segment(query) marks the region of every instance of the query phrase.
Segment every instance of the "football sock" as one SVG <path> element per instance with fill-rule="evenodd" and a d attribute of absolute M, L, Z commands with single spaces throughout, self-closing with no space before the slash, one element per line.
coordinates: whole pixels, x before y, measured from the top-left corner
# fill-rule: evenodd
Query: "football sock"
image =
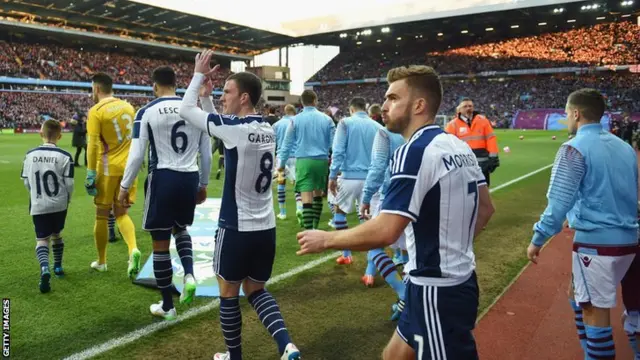
<path fill-rule="evenodd" d="M 346 215 L 342 213 L 336 212 L 334 216 L 334 225 L 336 230 L 344 230 L 348 228 L 347 222 Z M 351 256 L 351 251 L 349 250 L 343 250 L 343 257 L 347 257 Z"/>
<path fill-rule="evenodd" d="M 95 243 L 98 254 L 98 263 L 102 265 L 106 263 L 106 258 L 108 238 L 107 217 L 101 216 L 97 216 L 94 227 L 94 235 Z"/>
<path fill-rule="evenodd" d="M 230 360 L 239 360 L 242 358 L 241 345 L 241 337 L 242 317 L 239 302 L 239 297 L 220 297 L 220 322 L 226 346 L 230 356 Z"/>
<path fill-rule="evenodd" d="M 38 260 L 41 271 L 41 273 L 49 272 L 49 248 L 48 244 L 46 245 L 37 245 L 36 248 L 36 256 Z"/>
<path fill-rule="evenodd" d="M 189 274 L 193 275 L 193 261 L 192 240 L 190 234 L 185 230 L 183 230 L 178 232 L 174 235 L 175 239 L 175 243 L 177 252 L 180 258 L 182 266 L 183 266 L 185 275 Z"/>
<path fill-rule="evenodd" d="M 368 256 L 373 262 L 383 278 L 396 292 L 399 299 L 404 300 L 405 298 L 405 285 L 399 275 L 393 262 L 382 249 L 377 249 L 369 251 Z"/>
<path fill-rule="evenodd" d="M 62 262 L 64 247 L 64 243 L 62 238 L 53 241 L 52 246 L 53 253 L 54 259 L 54 267 L 60 267 L 62 266 Z"/>
<path fill-rule="evenodd" d="M 110 212 L 108 220 L 108 229 L 109 239 L 115 238 L 115 217 L 113 214 L 113 212 Z"/>
<path fill-rule="evenodd" d="M 585 327 L 587 338 L 587 346 L 586 359 L 615 359 L 615 350 L 612 332 L 612 327 L 598 327 L 587 325 Z"/>
<path fill-rule="evenodd" d="M 125 213 L 124 215 L 117 217 L 116 221 L 121 234 L 128 247 L 128 254 L 130 255 L 133 250 L 137 248 L 136 240 L 135 227 L 129 215 Z"/>
<path fill-rule="evenodd" d="M 171 261 L 171 256 L 169 251 L 159 251 L 153 250 L 153 264 L 154 274 L 158 288 L 159 288 L 162 295 L 163 303 L 162 308 L 164 311 L 168 311 L 174 307 L 172 295 L 172 279 L 173 273 Z"/>
<path fill-rule="evenodd" d="M 258 315 L 260 320 L 270 334 L 278 344 L 279 354 L 283 354 L 287 345 L 292 342 L 276 301 L 269 292 L 264 289 L 262 289 L 252 293 L 248 298 L 248 300 Z"/>
<path fill-rule="evenodd" d="M 301 194 L 300 192 L 295 192 L 296 210 L 298 211 L 302 211 L 303 207 L 302 201 Z"/>
<path fill-rule="evenodd" d="M 587 352 L 587 337 L 583 320 L 583 313 L 581 307 L 576 303 L 574 299 L 570 299 L 569 301 L 572 308 L 574 312 L 575 318 L 575 322 L 577 330 L 579 340 L 582 348 L 586 355 Z"/>
<path fill-rule="evenodd" d="M 365 275 L 368 275 L 375 276 L 377 270 L 372 258 L 371 253 L 371 252 L 375 250 L 371 250 L 368 252 L 367 259 L 367 266 L 365 271 Z"/>
<path fill-rule="evenodd" d="M 633 349 L 635 355 L 634 360 L 640 360 L 640 347 L 638 341 L 638 336 L 635 334 L 631 332 L 627 332 L 627 334 L 631 348 Z"/>
<path fill-rule="evenodd" d="M 313 229 L 314 219 L 314 213 L 313 204 L 309 203 L 310 204 L 303 204 L 303 224 L 304 228 L 308 230 Z"/>
<path fill-rule="evenodd" d="M 314 212 L 313 227 L 315 229 L 317 229 L 319 224 L 322 212 L 323 204 L 323 198 L 321 197 L 314 197 L 313 200 L 313 208 Z"/>
<path fill-rule="evenodd" d="M 284 184 L 278 184 L 277 187 L 277 191 L 278 201 L 280 213 L 282 215 L 286 215 L 286 209 L 285 205 L 286 197 L 286 193 L 285 189 L 286 185 Z"/>

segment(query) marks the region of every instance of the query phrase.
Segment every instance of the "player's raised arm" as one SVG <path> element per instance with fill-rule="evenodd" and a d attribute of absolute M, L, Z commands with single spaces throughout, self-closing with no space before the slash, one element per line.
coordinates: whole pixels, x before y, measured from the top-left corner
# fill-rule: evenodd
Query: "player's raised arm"
<path fill-rule="evenodd" d="M 563 145 L 558 152 L 552 170 L 548 193 L 547 191 L 548 204 L 540 219 L 534 226 L 534 234 L 532 239 L 532 243 L 537 246 L 542 246 L 548 238 L 558 233 L 562 230 L 562 226 L 567 214 L 575 203 L 580 185 L 585 172 L 585 162 L 581 153 L 576 149 L 569 145 Z"/>
<path fill-rule="evenodd" d="M 211 169 L 212 157 L 212 143 L 211 138 L 207 133 L 202 133 L 200 138 L 199 147 L 200 159 L 199 176 L 200 174 L 199 187 L 207 187 Z"/>
<path fill-rule="evenodd" d="M 368 171 L 363 190 L 363 197 L 362 202 L 366 205 L 370 204 L 371 199 L 376 192 L 378 192 L 384 181 L 385 173 L 388 167 L 389 162 L 390 142 L 389 136 L 384 129 L 380 129 L 376 134 L 373 144 L 371 159 L 371 163 Z"/>
<path fill-rule="evenodd" d="M 148 133 L 147 118 L 149 113 L 141 109 L 136 114 L 135 119 L 133 124 L 132 139 L 124 174 L 121 183 L 121 188 L 127 190 L 131 187 L 137 176 L 141 168 L 148 141 Z M 126 196 L 122 199 L 129 199 Z"/>

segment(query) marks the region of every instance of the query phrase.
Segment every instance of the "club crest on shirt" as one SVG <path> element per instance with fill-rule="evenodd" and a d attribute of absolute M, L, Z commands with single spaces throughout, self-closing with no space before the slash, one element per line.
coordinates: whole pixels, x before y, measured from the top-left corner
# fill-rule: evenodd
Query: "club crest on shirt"
<path fill-rule="evenodd" d="M 589 267 L 590 264 L 592 260 L 592 258 L 588 256 L 584 255 L 580 255 L 580 258 L 585 267 Z"/>

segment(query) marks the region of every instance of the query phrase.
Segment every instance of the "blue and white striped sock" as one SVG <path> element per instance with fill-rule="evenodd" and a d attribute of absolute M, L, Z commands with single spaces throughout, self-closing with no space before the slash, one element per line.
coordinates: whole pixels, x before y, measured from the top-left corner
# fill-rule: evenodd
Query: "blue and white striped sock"
<path fill-rule="evenodd" d="M 164 311 L 168 311 L 174 307 L 172 295 L 172 279 L 173 273 L 171 261 L 171 256 L 169 251 L 153 251 L 153 267 L 157 285 L 162 295 L 163 301 L 163 305 L 162 307 Z"/>
<path fill-rule="evenodd" d="M 193 261 L 192 240 L 190 234 L 186 230 L 182 230 L 174 235 L 175 239 L 175 243 L 177 252 L 180 258 L 182 266 L 183 266 L 185 275 L 189 274 L 193 275 Z"/>
<path fill-rule="evenodd" d="M 39 264 L 41 271 L 41 273 L 49 272 L 49 246 L 47 245 L 37 245 L 36 248 L 36 254 Z"/>
<path fill-rule="evenodd" d="M 278 201 L 280 213 L 282 215 L 286 215 L 286 204 L 285 206 L 286 198 L 286 184 L 278 184 L 277 187 L 277 191 Z"/>
<path fill-rule="evenodd" d="M 261 289 L 249 295 L 248 300 L 258 315 L 259 319 L 277 343 L 279 350 L 279 354 L 283 354 L 287 345 L 292 342 L 276 301 L 269 292 L 264 289 Z"/>
<path fill-rule="evenodd" d="M 242 360 L 241 341 L 242 315 L 241 314 L 239 302 L 239 297 L 220 297 L 220 322 L 226 346 L 230 356 L 230 360 Z"/>
<path fill-rule="evenodd" d="M 586 359 L 615 359 L 615 347 L 611 327 L 598 327 L 589 325 L 585 325 L 585 327 L 587 338 L 587 348 Z"/>
<path fill-rule="evenodd" d="M 583 320 L 583 313 L 581 307 L 576 303 L 574 299 L 569 300 L 571 306 L 574 311 L 575 317 L 575 322 L 580 343 L 583 350 L 586 355 L 587 351 L 587 337 Z"/>

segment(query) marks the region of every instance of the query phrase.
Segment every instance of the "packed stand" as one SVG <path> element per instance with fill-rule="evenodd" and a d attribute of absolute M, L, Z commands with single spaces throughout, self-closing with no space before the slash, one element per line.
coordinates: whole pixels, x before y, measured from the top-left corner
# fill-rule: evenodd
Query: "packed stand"
<path fill-rule="evenodd" d="M 595 87 L 607 97 L 609 111 L 640 112 L 640 87 L 633 85 L 640 82 L 640 75 L 610 75 L 605 76 L 542 77 L 534 79 L 507 78 L 503 81 L 480 79 L 473 81 L 443 81 L 444 96 L 439 114 L 450 116 L 455 114 L 455 109 L 462 97 L 469 97 L 473 99 L 477 109 L 486 114 L 491 120 L 495 120 L 500 127 L 507 127 L 517 110 L 523 110 L 541 108 L 564 108 L 567 96 L 574 90 L 584 87 Z M 365 84 L 363 85 L 336 85 L 315 87 L 322 108 L 336 107 L 342 115 L 348 114 L 348 103 L 354 96 L 362 96 L 370 103 L 383 103 L 387 84 Z"/>
<path fill-rule="evenodd" d="M 150 72 L 156 67 L 169 64 L 175 69 L 177 77 L 178 87 L 187 87 L 193 73 L 193 60 L 185 61 L 134 56 L 117 52 L 93 51 L 85 51 L 75 48 L 52 44 L 32 43 L 8 43 L 0 40 L 0 76 L 19 77 L 26 77 L 42 79 L 77 81 L 89 81 L 94 72 L 105 72 L 112 76 L 115 84 L 144 85 L 151 86 Z M 224 69 L 216 74 L 215 88 L 222 88 L 224 81 L 230 74 L 230 69 Z"/>
<path fill-rule="evenodd" d="M 390 68 L 408 64 L 424 64 L 434 67 L 439 73 L 463 73 L 499 70 L 521 69 L 555 67 L 579 65 L 627 65 L 640 63 L 640 27 L 631 21 L 601 24 L 566 31 L 505 40 L 443 51 L 425 52 L 415 48 L 415 45 L 402 50 L 390 49 L 372 55 L 372 50 L 341 53 L 309 80 L 312 81 L 349 80 L 380 77 L 384 77 Z"/>
<path fill-rule="evenodd" d="M 87 114 L 93 103 L 90 95 L 66 94 L 53 93 L 49 94 L 43 93 L 11 92 L 6 92 L 2 91 L 0 95 L 0 127 L 11 128 L 19 128 L 32 129 L 39 128 L 44 120 L 51 118 L 62 121 L 69 121 L 77 114 Z M 147 97 L 125 97 L 135 108 L 139 108 L 148 102 L 151 99 Z"/>

